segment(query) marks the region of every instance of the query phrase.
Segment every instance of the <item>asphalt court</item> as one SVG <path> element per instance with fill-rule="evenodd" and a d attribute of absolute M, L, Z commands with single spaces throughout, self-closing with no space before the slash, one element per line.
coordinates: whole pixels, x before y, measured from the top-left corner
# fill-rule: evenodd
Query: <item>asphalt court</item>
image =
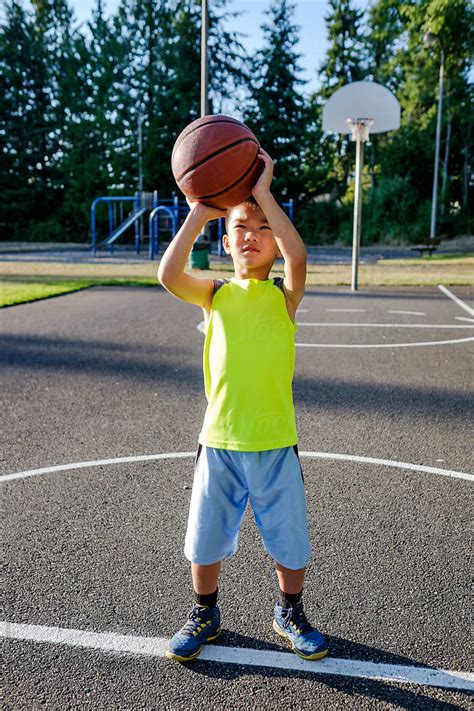
<path fill-rule="evenodd" d="M 450 289 L 464 307 L 437 288 L 348 290 L 309 288 L 299 308 L 294 393 L 314 555 L 306 578 L 305 603 L 310 619 L 327 635 L 332 653 L 326 673 L 302 667 L 270 628 L 277 585 L 271 561 L 264 552 L 249 511 L 244 521 L 238 554 L 224 564 L 220 593 L 224 633 L 197 661 L 185 669 L 162 658 L 164 641 L 182 624 L 191 602 L 188 564 L 182 553 L 197 437 L 205 410 L 201 364 L 203 339 L 200 310 L 171 298 L 163 289 L 98 288 L 2 311 L 2 407 L 9 425 L 3 431 L 3 474 L 90 462 L 79 468 L 48 471 L 3 482 L 7 576 L 4 655 L 10 661 L 6 703 L 13 709 L 37 705 L 106 708 L 267 708 L 275 706 L 301 708 L 469 708 L 469 698 L 460 688 L 468 671 L 468 495 L 472 482 L 451 474 L 469 474 L 472 367 L 472 298 L 467 288 Z M 416 681 L 419 668 L 432 670 L 433 687 L 427 675 Z M 449 670 L 449 674 L 436 685 L 435 670 Z M 147 460 L 142 458 L 180 453 L 184 456 Z M 120 461 L 132 455 L 141 461 Z"/>

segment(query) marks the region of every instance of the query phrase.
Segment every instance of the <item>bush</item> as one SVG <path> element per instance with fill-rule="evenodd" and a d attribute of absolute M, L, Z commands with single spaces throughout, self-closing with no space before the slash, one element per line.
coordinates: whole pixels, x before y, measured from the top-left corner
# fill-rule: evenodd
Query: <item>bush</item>
<path fill-rule="evenodd" d="M 351 211 L 348 207 L 339 205 L 333 201 L 326 202 L 311 202 L 295 204 L 295 227 L 299 232 L 306 244 L 327 244 L 332 243 L 338 239 L 340 231 L 341 225 L 349 219 Z"/>
<path fill-rule="evenodd" d="M 381 242 L 390 243 L 408 243 L 417 241 L 426 236 L 429 226 L 429 222 L 425 222 L 426 210 L 425 203 L 419 203 L 418 194 L 408 177 L 395 176 L 380 178 L 378 186 L 369 191 L 363 206 L 362 221 L 363 226 L 362 235 L 364 244 L 369 244 Z"/>
<path fill-rule="evenodd" d="M 41 221 L 32 221 L 25 227 L 25 231 L 19 238 L 24 241 L 41 242 L 61 242 L 63 232 L 61 224 L 53 217 L 47 220 Z"/>

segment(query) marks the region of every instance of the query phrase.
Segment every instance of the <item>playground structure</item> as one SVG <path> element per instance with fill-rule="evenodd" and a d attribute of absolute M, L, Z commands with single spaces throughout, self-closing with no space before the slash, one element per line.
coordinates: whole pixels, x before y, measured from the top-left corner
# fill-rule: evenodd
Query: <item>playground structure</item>
<path fill-rule="evenodd" d="M 157 190 L 153 192 L 138 192 L 131 196 L 99 196 L 93 202 L 91 208 L 91 228 L 92 250 L 95 257 L 99 249 L 109 249 L 110 254 L 114 254 L 114 245 L 129 229 L 134 228 L 134 237 L 135 251 L 138 256 L 147 238 L 149 259 L 153 260 L 159 251 L 159 235 L 160 231 L 171 233 L 171 239 L 176 235 L 190 208 L 185 200 L 179 200 L 177 195 L 173 193 L 171 198 L 161 198 Z M 97 225 L 96 208 L 101 203 L 106 203 L 108 210 L 108 225 L 109 235 L 104 239 L 97 241 Z M 217 253 L 220 258 L 223 254 L 222 239 L 224 232 L 224 218 L 219 218 L 217 228 L 218 233 L 217 248 Z M 293 198 L 282 205 L 287 210 L 290 220 L 293 220 L 294 204 Z M 148 232 L 145 237 L 145 221 L 148 216 Z M 212 254 L 212 240 L 209 240 L 208 251 Z M 132 209 L 127 212 L 131 202 Z"/>

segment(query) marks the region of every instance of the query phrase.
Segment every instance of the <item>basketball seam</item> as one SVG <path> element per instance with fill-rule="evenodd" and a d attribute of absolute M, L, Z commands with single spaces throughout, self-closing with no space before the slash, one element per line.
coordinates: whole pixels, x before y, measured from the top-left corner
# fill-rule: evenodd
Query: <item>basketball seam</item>
<path fill-rule="evenodd" d="M 173 150 L 173 154 L 182 141 L 196 131 L 203 127 L 211 125 L 221 124 L 225 124 L 225 123 L 233 125 L 243 126 L 250 131 L 250 129 L 244 124 L 236 119 L 232 119 L 232 117 L 225 117 L 227 118 L 218 121 L 212 120 L 206 121 L 186 132 L 186 128 L 184 131 L 182 137 L 178 136 Z"/>
<path fill-rule="evenodd" d="M 248 175 L 255 165 L 255 164 L 258 159 L 258 153 L 254 159 L 251 165 L 236 181 L 222 190 L 218 192 L 209 195 L 201 196 L 196 197 L 199 201 L 214 198 L 229 191 L 237 185 L 242 180 Z"/>
<path fill-rule="evenodd" d="M 189 173 L 202 165 L 216 156 L 236 146 L 245 142 L 250 142 L 254 143 L 259 146 L 258 142 L 254 138 L 250 137 L 246 137 L 222 147 L 212 153 L 208 155 L 203 159 L 189 166 L 183 174 L 175 178 L 178 183 Z"/>

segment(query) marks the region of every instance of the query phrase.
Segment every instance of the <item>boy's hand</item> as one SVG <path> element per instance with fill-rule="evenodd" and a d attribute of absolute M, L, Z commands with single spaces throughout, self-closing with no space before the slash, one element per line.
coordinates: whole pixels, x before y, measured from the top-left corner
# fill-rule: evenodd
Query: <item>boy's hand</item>
<path fill-rule="evenodd" d="M 206 223 L 212 220 L 217 219 L 223 217 L 225 218 L 227 214 L 227 210 L 211 207 L 197 201 L 192 201 L 186 196 L 186 200 L 190 208 L 190 211 L 195 214 L 200 216 Z"/>
<path fill-rule="evenodd" d="M 258 154 L 258 158 L 264 162 L 264 169 L 252 190 L 252 194 L 256 199 L 259 193 L 270 191 L 270 186 L 272 181 L 274 162 L 266 151 L 260 147 Z"/>

